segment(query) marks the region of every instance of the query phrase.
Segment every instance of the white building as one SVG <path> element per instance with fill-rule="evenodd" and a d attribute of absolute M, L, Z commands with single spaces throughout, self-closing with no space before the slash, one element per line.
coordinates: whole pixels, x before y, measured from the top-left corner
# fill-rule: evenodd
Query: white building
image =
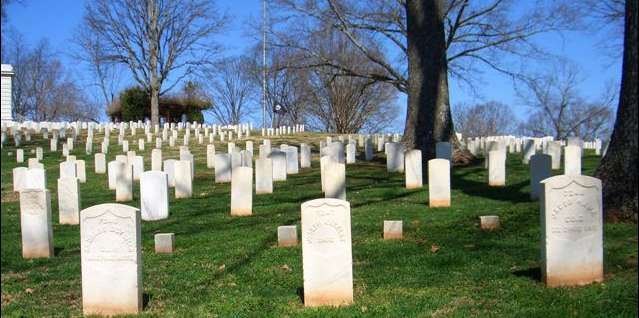
<path fill-rule="evenodd" d="M 0 117 L 2 121 L 9 121 L 13 120 L 12 115 L 12 78 L 14 74 L 13 67 L 8 64 L 1 64 L 1 110 Z"/>

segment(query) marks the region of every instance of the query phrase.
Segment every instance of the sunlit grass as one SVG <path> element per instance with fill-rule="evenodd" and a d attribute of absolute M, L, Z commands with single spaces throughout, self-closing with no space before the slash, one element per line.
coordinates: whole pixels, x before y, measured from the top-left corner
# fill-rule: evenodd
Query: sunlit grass
<path fill-rule="evenodd" d="M 539 280 L 540 236 L 538 203 L 529 200 L 528 166 L 522 165 L 520 155 L 509 155 L 506 188 L 488 188 L 486 172 L 482 165 L 453 169 L 452 208 L 430 209 L 427 204 L 427 186 L 418 190 L 405 190 L 402 174 L 387 174 L 381 153 L 372 163 L 361 162 L 347 167 L 347 195 L 352 207 L 352 227 L 355 303 L 349 307 L 312 309 L 304 307 L 299 294 L 303 285 L 301 247 L 276 248 L 276 230 L 278 225 L 299 224 L 301 202 L 322 197 L 316 147 L 324 135 L 307 133 L 290 137 L 271 138 L 274 146 L 284 143 L 297 145 L 304 140 L 314 145 L 313 167 L 274 185 L 274 194 L 254 196 L 253 217 L 230 217 L 230 185 L 214 185 L 213 169 L 206 169 L 206 144 L 199 145 L 192 137 L 190 148 L 196 159 L 196 175 L 192 199 L 175 200 L 171 191 L 169 220 L 142 223 L 145 307 L 141 317 L 272 317 L 305 316 L 461 317 L 476 316 L 505 317 L 637 317 L 637 227 L 631 224 L 605 224 L 605 282 L 584 287 L 547 289 Z M 12 168 L 16 167 L 14 147 L 5 145 L 2 152 L 2 317 L 81 316 L 81 299 L 79 226 L 58 225 L 56 180 L 59 173 L 60 153 L 50 153 L 48 142 L 39 138 L 25 145 L 25 162 L 37 144 L 44 148 L 48 187 L 51 192 L 56 257 L 50 259 L 24 260 L 21 255 L 19 207 L 12 189 Z M 87 183 L 81 185 L 82 208 L 114 201 L 114 191 L 108 190 L 106 175 L 94 175 L 93 157 L 84 155 L 84 142 L 76 145 L 74 155 L 86 161 Z M 153 233 L 174 232 L 176 236 L 176 253 L 172 255 L 155 255 Z M 403 220 L 405 240 L 400 241 L 382 241 L 382 220 Z M 479 231 L 478 215 L 495 214 L 500 216 L 503 229 L 489 233 Z M 584 174 L 591 174 L 600 159 L 588 151 L 583 162 Z M 173 149 L 163 148 L 163 159 L 179 157 L 180 138 Z M 122 152 L 113 133 L 108 161 Z M 154 142 L 143 151 L 146 169 L 150 168 L 150 152 Z M 136 138 L 129 138 L 132 151 L 137 149 L 137 139 L 143 137 L 139 129 Z M 135 201 L 128 203 L 139 208 L 139 186 L 135 184 Z M 101 134 L 95 138 L 94 151 L 99 149 Z M 216 151 L 225 151 L 227 146 L 217 143 Z M 258 141 L 253 146 L 257 157 Z M 244 148 L 244 141 L 235 142 Z"/>

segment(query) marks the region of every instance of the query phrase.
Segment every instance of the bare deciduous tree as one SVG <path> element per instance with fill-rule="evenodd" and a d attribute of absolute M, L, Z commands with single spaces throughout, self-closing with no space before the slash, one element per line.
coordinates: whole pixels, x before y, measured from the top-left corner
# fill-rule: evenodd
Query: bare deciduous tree
<path fill-rule="evenodd" d="M 506 135 L 514 133 L 518 125 L 518 119 L 508 105 L 495 101 L 490 101 L 485 103 L 470 105 L 462 104 L 454 107 L 453 113 L 455 126 L 455 130 L 465 136 L 470 137 L 489 136 Z"/>
<path fill-rule="evenodd" d="M 112 104 L 117 93 L 121 70 L 118 64 L 113 61 L 106 50 L 107 44 L 100 34 L 92 32 L 85 28 L 79 28 L 74 37 L 75 49 L 71 55 L 78 60 L 83 61 L 87 66 L 92 77 L 91 86 L 98 88 L 105 109 Z"/>
<path fill-rule="evenodd" d="M 598 46 L 600 47 L 616 61 L 622 57 L 623 47 L 624 17 L 624 12 L 625 0 L 583 0 L 573 2 L 582 18 L 579 26 L 601 36 L 598 42 Z"/>
<path fill-rule="evenodd" d="M 250 104 L 256 93 L 256 88 L 250 77 L 249 63 L 245 57 L 233 57 L 223 59 L 218 62 L 212 67 L 207 69 L 204 74 L 208 80 L 206 86 L 213 104 L 209 111 L 220 124 L 238 124 L 242 122 L 251 111 Z"/>
<path fill-rule="evenodd" d="M 507 55 L 532 56 L 538 49 L 529 40 L 533 35 L 558 29 L 570 17 L 562 7 L 546 3 L 535 4 L 525 10 L 518 10 L 512 1 L 501 0 L 485 1 L 454 0 L 405 0 L 393 1 L 377 0 L 365 1 L 343 0 L 278 0 L 280 18 L 286 26 L 281 32 L 274 32 L 278 45 L 291 47 L 314 59 L 318 65 L 331 67 L 345 75 L 389 83 L 408 95 L 407 114 L 403 140 L 409 146 L 421 149 L 427 158 L 435 157 L 435 142 L 455 140 L 448 97 L 448 74 L 466 79 L 474 70 L 473 63 L 479 63 L 504 73 L 510 73 L 500 56 Z M 328 24 L 341 31 L 359 51 L 378 67 L 372 72 L 363 72 L 341 64 L 332 57 L 311 49 L 299 42 L 307 37 Z M 515 10 L 524 14 L 517 16 Z"/>
<path fill-rule="evenodd" d="M 265 103 L 266 101 L 265 118 L 266 124 L 270 123 L 270 127 L 277 127 L 281 125 L 293 125 L 306 123 L 306 113 L 311 104 L 312 95 L 309 83 L 310 70 L 303 68 L 297 68 L 291 67 L 291 61 L 298 59 L 293 52 L 286 48 L 277 47 L 268 50 L 267 57 L 266 82 Z M 256 89 L 261 88 L 263 77 L 262 53 L 257 46 L 249 51 L 250 57 L 248 68 L 251 80 Z M 286 111 L 278 113 L 274 112 L 276 105 L 279 105 Z"/>
<path fill-rule="evenodd" d="M 318 66 L 313 68 L 309 78 L 312 95 L 312 106 L 308 108 L 310 126 L 326 131 L 331 131 L 339 133 L 356 133 L 364 128 L 371 129 L 382 129 L 391 124 L 396 117 L 396 106 L 394 102 L 396 95 L 396 90 L 389 84 L 359 77 L 345 76 L 331 66 Z M 335 61 L 361 73 L 374 72 L 378 66 L 365 56 L 341 33 L 329 26 L 311 38 L 308 45 L 323 54 L 331 56 Z"/>
<path fill-rule="evenodd" d="M 226 20 L 215 8 L 212 1 L 200 0 L 95 0 L 87 3 L 84 19 L 85 28 L 105 41 L 104 55 L 113 61 L 127 65 L 136 81 L 148 90 L 151 97 L 151 119 L 153 124 L 159 124 L 159 96 L 173 87 L 183 78 L 192 72 L 192 68 L 208 63 L 217 50 L 210 38 L 221 30 Z M 164 86 L 170 75 L 174 82 Z"/>
<path fill-rule="evenodd" d="M 97 120 L 98 116 L 94 105 L 88 102 L 83 90 L 78 86 L 50 49 L 46 41 L 42 41 L 32 48 L 25 44 L 24 38 L 20 34 L 16 33 L 11 35 L 11 43 L 6 46 L 12 48 L 7 52 L 7 61 L 13 65 L 15 73 L 12 83 L 12 95 L 14 104 L 13 111 L 14 118 L 21 120 L 49 121 L 56 120 Z"/>
<path fill-rule="evenodd" d="M 577 88 L 581 80 L 577 67 L 569 63 L 561 63 L 561 65 L 554 68 L 545 73 L 522 77 L 523 86 L 518 88 L 518 94 L 522 100 L 531 110 L 530 116 L 522 122 L 522 129 L 524 133 L 536 136 L 553 136 L 557 139 L 564 139 L 569 136 L 577 136 L 589 139 L 596 137 L 603 137 L 609 133 L 610 124 L 612 120 L 612 103 L 615 99 L 615 94 L 608 94 L 594 101 L 588 101 L 579 94 Z"/>

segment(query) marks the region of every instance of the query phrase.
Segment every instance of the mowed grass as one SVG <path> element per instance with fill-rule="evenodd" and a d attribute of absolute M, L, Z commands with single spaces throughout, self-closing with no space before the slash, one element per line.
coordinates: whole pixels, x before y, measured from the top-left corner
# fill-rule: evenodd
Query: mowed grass
<path fill-rule="evenodd" d="M 193 198 L 176 200 L 170 189 L 170 217 L 166 220 L 142 223 L 143 282 L 145 303 L 141 317 L 469 317 L 637 317 L 637 229 L 635 224 L 606 224 L 604 230 L 605 283 L 573 288 L 547 288 L 539 281 L 540 233 L 538 202 L 529 200 L 529 167 L 521 164 L 521 155 L 510 154 L 507 164 L 507 187 L 488 188 L 487 173 L 481 162 L 473 166 L 453 169 L 451 208 L 428 208 L 428 186 L 417 190 L 405 190 L 403 174 L 386 172 L 383 154 L 377 154 L 374 160 L 347 166 L 347 199 L 351 203 L 354 288 L 354 305 L 338 308 L 305 308 L 300 297 L 303 284 L 301 247 L 277 248 L 276 228 L 281 225 L 297 224 L 299 234 L 300 204 L 305 201 L 322 197 L 316 147 L 324 135 L 307 133 L 289 138 L 271 138 L 274 146 L 284 143 L 298 145 L 303 139 L 314 145 L 314 166 L 275 184 L 273 195 L 253 196 L 253 217 L 230 217 L 230 184 L 213 184 L 214 171 L 206 168 L 206 146 L 192 137 L 190 148 L 196 159 L 196 174 Z M 34 157 L 30 150 L 42 145 L 52 205 L 55 257 L 48 259 L 26 260 L 21 257 L 19 204 L 12 190 L 12 169 L 17 166 L 14 147 L 6 144 L 2 151 L 2 268 L 2 317 L 61 317 L 82 316 L 79 226 L 58 225 L 57 184 L 61 154 L 49 152 L 48 141 L 39 137 L 24 144 L 25 158 Z M 114 201 L 115 193 L 107 189 L 107 176 L 94 174 L 93 156 L 85 155 L 83 137 L 72 153 L 86 161 L 87 182 L 81 185 L 81 208 Z M 172 231 L 176 236 L 176 252 L 172 255 L 155 255 L 153 234 Z M 405 238 L 401 241 L 382 241 L 382 220 L 403 220 Z M 502 229 L 488 233 L 479 230 L 478 215 L 500 215 Z M 592 174 L 600 159 L 588 150 L 583 160 L 584 174 Z M 113 133 L 108 158 L 110 162 L 122 151 Z M 163 147 L 163 159 L 179 157 L 177 143 L 175 148 Z M 154 142 L 138 153 L 144 155 L 146 169 L 150 169 L 150 151 Z M 139 186 L 135 183 L 135 200 L 126 204 L 139 207 Z M 129 138 L 132 150 L 137 150 L 137 138 L 143 137 L 139 129 L 136 138 Z M 94 150 L 98 150 L 102 134 L 96 134 Z M 226 146 L 217 142 L 216 151 L 226 151 Z"/>

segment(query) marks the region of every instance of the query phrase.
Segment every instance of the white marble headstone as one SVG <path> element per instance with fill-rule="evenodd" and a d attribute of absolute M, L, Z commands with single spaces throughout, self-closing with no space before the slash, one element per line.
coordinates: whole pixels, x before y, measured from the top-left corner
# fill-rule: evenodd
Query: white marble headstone
<path fill-rule="evenodd" d="M 87 315 L 106 315 L 137 314 L 142 310 L 143 298 L 140 211 L 133 207 L 120 204 L 101 204 L 82 210 L 80 231 L 81 245 L 82 299 L 83 313 Z"/>
<path fill-rule="evenodd" d="M 166 173 L 162 171 L 147 171 L 142 174 L 140 180 L 140 207 L 142 220 L 149 221 L 159 220 L 168 218 L 168 177 Z"/>
<path fill-rule="evenodd" d="M 48 258 L 54 256 L 53 233 L 52 227 L 51 206 L 50 194 L 48 190 L 26 189 L 20 190 L 20 229 L 22 241 L 22 254 L 23 258 Z"/>
<path fill-rule="evenodd" d="M 337 199 L 318 199 L 304 202 L 301 207 L 301 221 L 303 264 L 304 294 L 304 305 L 312 307 L 319 306 L 335 306 L 348 305 L 353 302 L 353 272 L 351 242 L 351 219 L 349 202 Z"/>
<path fill-rule="evenodd" d="M 543 180 L 540 204 L 541 208 L 541 222 L 542 238 L 541 242 L 542 258 L 542 278 L 548 287 L 581 285 L 603 281 L 603 221 L 601 181 L 596 178 L 580 175 L 571 176 L 559 175 Z"/>

